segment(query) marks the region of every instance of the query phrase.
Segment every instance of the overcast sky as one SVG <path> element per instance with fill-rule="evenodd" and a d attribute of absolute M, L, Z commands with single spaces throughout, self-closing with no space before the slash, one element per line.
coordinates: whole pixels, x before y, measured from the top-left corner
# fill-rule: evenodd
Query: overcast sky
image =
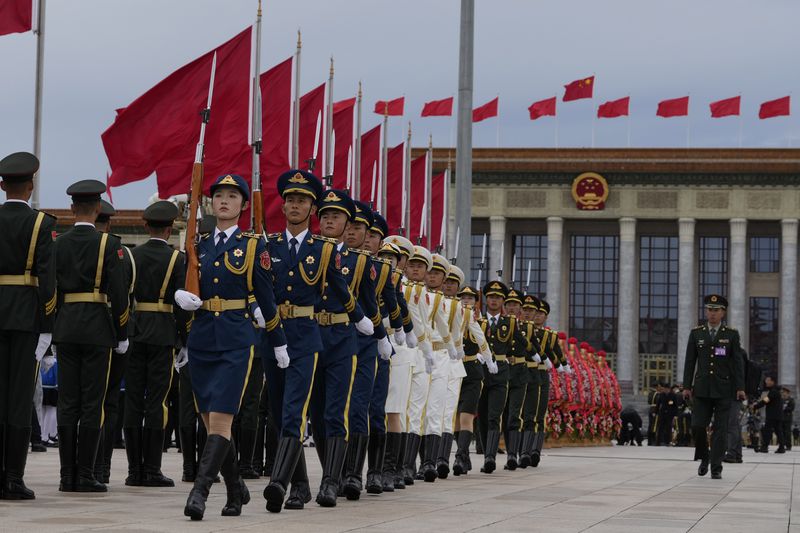
<path fill-rule="evenodd" d="M 530 122 L 526 108 L 534 101 L 558 95 L 559 146 L 590 146 L 593 119 L 598 103 L 631 95 L 630 135 L 633 147 L 686 146 L 686 118 L 655 118 L 657 101 L 690 94 L 691 145 L 695 147 L 738 147 L 739 118 L 709 119 L 708 102 L 741 94 L 743 145 L 749 147 L 800 146 L 800 70 L 797 63 L 800 4 L 797 0 L 671 0 L 663 3 L 650 0 L 527 0 L 476 0 L 474 107 L 500 95 L 500 145 L 508 147 L 553 147 L 556 121 L 549 117 Z M 235 35 L 254 20 L 257 0 L 47 0 L 41 206 L 45 208 L 67 207 L 66 186 L 79 178 L 104 179 L 108 165 L 99 136 L 113 121 L 115 109 L 126 105 L 171 72 Z M 327 79 L 329 56 L 336 58 L 335 99 L 354 96 L 359 79 L 363 81 L 365 109 L 364 132 L 381 120 L 369 112 L 376 100 L 406 95 L 406 117 L 390 122 L 390 144 L 401 143 L 407 122 L 411 119 L 415 146 L 425 145 L 430 132 L 437 147 L 453 143 L 454 118 L 418 118 L 423 102 L 457 94 L 459 2 L 455 0 L 265 0 L 261 69 L 265 70 L 294 53 L 297 28 L 303 31 L 301 91 L 309 90 Z M 32 150 L 35 62 L 35 37 L 30 33 L 0 37 L 0 157 L 17 150 Z M 124 208 L 141 208 L 156 188 L 153 178 L 114 190 L 115 205 Z M 626 146 L 628 122 L 623 118 L 595 122 L 595 146 Z M 597 77 L 593 101 L 560 102 L 564 83 L 593 74 Z M 793 117 L 757 120 L 759 103 L 793 93 Z M 473 126 L 475 147 L 496 146 L 498 121 L 491 119 Z"/>

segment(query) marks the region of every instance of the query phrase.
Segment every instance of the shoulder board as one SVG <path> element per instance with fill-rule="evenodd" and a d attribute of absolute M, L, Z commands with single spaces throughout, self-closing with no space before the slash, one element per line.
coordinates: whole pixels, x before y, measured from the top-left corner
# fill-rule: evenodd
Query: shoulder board
<path fill-rule="evenodd" d="M 201 239 L 205 239 L 209 238 L 212 234 L 211 232 L 207 232 L 200 235 Z"/>
<path fill-rule="evenodd" d="M 371 257 L 372 254 L 368 251 L 360 249 L 348 248 L 347 248 L 350 252 Z"/>
<path fill-rule="evenodd" d="M 728 330 L 733 332 L 738 333 L 738 331 L 736 328 L 732 328 L 732 327 L 726 325 L 722 327 L 723 332 L 724 330 Z"/>
<path fill-rule="evenodd" d="M 34 209 L 32 210 L 38 213 L 39 212 L 44 213 L 46 216 L 54 221 L 57 221 L 57 217 L 45 211 Z"/>
<path fill-rule="evenodd" d="M 121 237 L 118 235 L 112 233 L 108 233 L 109 236 L 115 238 L 121 242 Z"/>
<path fill-rule="evenodd" d="M 276 233 L 271 233 L 267 235 L 267 238 L 270 239 L 277 238 L 282 234 L 279 232 L 274 232 Z"/>
<path fill-rule="evenodd" d="M 244 238 L 259 238 L 261 235 L 251 232 L 241 232 L 240 235 Z"/>
<path fill-rule="evenodd" d="M 389 265 L 391 265 L 391 261 L 388 259 L 377 257 L 373 256 L 372 258 L 374 262 Z"/>
<path fill-rule="evenodd" d="M 312 238 L 318 240 L 325 242 L 328 242 L 334 244 L 334 245 L 339 243 L 336 239 L 326 237 L 319 235 L 312 235 Z"/>
<path fill-rule="evenodd" d="M 700 325 L 695 327 L 694 326 L 693 330 L 700 330 L 704 328 L 706 326 Z"/>

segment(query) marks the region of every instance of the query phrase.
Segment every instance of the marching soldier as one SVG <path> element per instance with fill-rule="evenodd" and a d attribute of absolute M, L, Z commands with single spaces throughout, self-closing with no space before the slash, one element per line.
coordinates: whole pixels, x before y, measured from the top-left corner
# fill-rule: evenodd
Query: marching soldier
<path fill-rule="evenodd" d="M 539 352 L 543 350 L 543 342 L 546 330 L 537 331 L 534 321 L 540 305 L 539 299 L 532 295 L 526 294 L 523 299 L 521 314 L 524 324 L 521 328 L 521 333 L 532 345 L 525 358 L 528 376 L 528 380 L 524 397 L 522 435 L 520 449 L 519 466 L 524 469 L 531 465 L 531 457 L 534 446 L 534 437 L 538 430 L 536 422 L 537 412 L 542 401 L 547 402 L 547 398 L 543 396 L 542 380 L 539 369 L 540 365 L 545 370 L 544 377 L 548 379 L 545 365 Z"/>
<path fill-rule="evenodd" d="M 149 206 L 144 212 L 145 228 L 151 238 L 146 243 L 134 249 L 133 254 L 138 273 L 135 285 L 135 299 L 134 330 L 131 335 L 132 347 L 127 364 L 125 418 L 124 429 L 129 474 L 125 484 L 132 486 L 174 486 L 174 482 L 161 473 L 162 448 L 166 423 L 166 411 L 163 406 L 172 383 L 175 347 L 179 344 L 185 346 L 189 314 L 174 304 L 174 293 L 185 286 L 185 257 L 168 244 L 173 222 L 178 217 L 178 208 L 170 202 L 160 201 Z"/>
<path fill-rule="evenodd" d="M 272 264 L 276 300 L 288 341 L 288 351 L 275 351 L 267 344 L 261 346 L 271 411 L 279 436 L 279 441 L 270 482 L 263 492 L 268 512 L 281 512 L 287 489 L 292 483 L 292 493 L 286 503 L 288 509 L 301 509 L 311 498 L 302 450 L 302 441 L 306 424 L 306 407 L 310 401 L 313 379 L 319 353 L 324 349 L 315 312 L 315 305 L 319 298 L 335 298 L 341 303 L 349 318 L 363 334 L 372 334 L 374 330 L 370 319 L 364 316 L 340 271 L 342 259 L 333 240 L 309 234 L 309 223 L 323 194 L 323 188 L 319 178 L 309 172 L 291 169 L 280 176 L 277 185 L 279 195 L 283 198 L 283 212 L 286 218 L 286 231 L 269 236 L 268 242 Z"/>
<path fill-rule="evenodd" d="M 108 487 L 94 478 L 94 465 L 104 418 L 103 403 L 108 383 L 112 350 L 121 355 L 128 350 L 127 327 L 129 308 L 128 292 L 124 278 L 124 252 L 117 237 L 97 231 L 94 224 L 101 211 L 101 195 L 107 188 L 98 180 L 84 180 L 71 185 L 66 191 L 72 198 L 72 211 L 75 217 L 74 228 L 57 238 L 55 243 L 58 309 L 52 340 L 58 349 L 59 374 L 58 420 L 59 428 L 59 452 L 61 463 L 61 491 L 106 492 Z"/>
<path fill-rule="evenodd" d="M 35 499 L 35 493 L 27 488 L 23 480 L 31 431 L 33 394 L 39 363 L 50 344 L 52 327 L 56 307 L 53 244 L 55 218 L 33 209 L 28 204 L 34 187 L 33 178 L 39 167 L 39 160 L 32 154 L 21 152 L 6 156 L 0 163 L 0 185 L 6 196 L 6 202 L 0 206 L 0 232 L 3 236 L 0 246 L 0 357 L 0 467 L 0 498 L 8 500 Z"/>
<path fill-rule="evenodd" d="M 505 308 L 508 315 L 515 318 L 517 327 L 512 342 L 509 361 L 509 385 L 507 403 L 507 415 L 504 419 L 504 424 L 507 462 L 504 468 L 508 470 L 515 470 L 518 465 L 518 455 L 520 447 L 524 399 L 529 379 L 527 365 L 527 358 L 532 349 L 532 342 L 522 333 L 527 324 L 521 319 L 522 305 L 522 295 L 514 289 L 510 287 L 505 302 Z"/>
<path fill-rule="evenodd" d="M 121 387 L 126 370 L 127 353 L 120 354 L 112 353 L 107 389 L 104 400 L 104 423 L 101 431 L 97 457 L 94 468 L 95 478 L 103 484 L 109 483 L 111 462 L 114 447 L 115 433 L 120 429 L 117 424 L 121 392 Z M 130 307 L 136 275 L 136 265 L 130 249 L 122 244 L 123 258 L 124 286 L 128 289 L 129 299 L 129 317 L 127 329 L 129 338 L 133 330 L 133 320 L 130 316 Z M 101 212 L 95 223 L 97 230 L 106 233 L 110 233 L 111 227 L 111 219 L 117 212 L 108 201 L 101 200 Z"/>
<path fill-rule="evenodd" d="M 688 340 L 683 381 L 685 398 L 693 399 L 692 428 L 695 444 L 695 458 L 701 461 L 697 474 L 703 476 L 707 473 L 710 462 L 712 479 L 721 479 L 722 460 L 726 447 L 728 416 L 732 401 L 745 399 L 743 357 L 738 330 L 722 325 L 728 301 L 720 295 L 712 294 L 704 298 L 706 324 L 692 329 Z M 706 430 L 714 415 L 714 432 L 709 456 Z"/>

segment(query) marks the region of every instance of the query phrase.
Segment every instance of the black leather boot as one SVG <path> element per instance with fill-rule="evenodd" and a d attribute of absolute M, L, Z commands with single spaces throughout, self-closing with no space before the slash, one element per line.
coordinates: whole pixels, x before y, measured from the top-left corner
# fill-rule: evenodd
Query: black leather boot
<path fill-rule="evenodd" d="M 541 453 L 543 446 L 545 436 L 544 432 L 540 431 L 535 434 L 534 439 L 534 448 L 531 455 L 531 466 L 536 467 L 539 465 L 541 458 Z"/>
<path fill-rule="evenodd" d="M 533 431 L 524 431 L 522 434 L 522 438 L 520 447 L 519 462 L 519 467 L 524 469 L 531 465 L 531 456 L 533 452 L 534 436 Z"/>
<path fill-rule="evenodd" d="M 77 479 L 77 426 L 58 426 L 60 468 L 60 480 L 59 491 L 64 492 L 74 492 Z"/>
<path fill-rule="evenodd" d="M 345 437 L 330 437 L 325 439 L 325 459 L 323 463 L 323 473 L 319 491 L 316 497 L 317 504 L 323 507 L 335 507 L 336 505 L 340 479 L 345 459 L 348 444 Z"/>
<path fill-rule="evenodd" d="M 184 515 L 189 517 L 193 520 L 202 520 L 204 515 L 206 501 L 211 487 L 229 450 L 230 441 L 220 435 L 212 434 L 207 437 L 204 449 L 198 465 L 198 470 L 194 485 L 189 494 L 184 511 Z"/>
<path fill-rule="evenodd" d="M 346 459 L 343 492 L 346 498 L 353 501 L 360 499 L 360 495 L 363 487 L 362 478 L 368 443 L 370 437 L 365 434 L 350 435 L 349 439 Z"/>
<path fill-rule="evenodd" d="M 266 477 L 271 477 L 278 447 L 278 437 L 276 429 L 272 421 L 268 420 L 266 424 L 264 450 L 264 466 L 263 475 Z"/>
<path fill-rule="evenodd" d="M 237 462 L 237 453 L 233 438 L 230 442 L 228 452 L 220 467 L 220 472 L 226 485 L 227 497 L 226 503 L 221 512 L 221 516 L 241 516 L 242 506 L 250 502 L 250 493 L 245 483 L 240 474 L 240 467 Z"/>
<path fill-rule="evenodd" d="M 81 426 L 78 433 L 77 462 L 78 477 L 76 482 L 75 489 L 78 492 L 107 492 L 107 486 L 101 483 L 94 478 L 94 465 L 98 448 L 100 436 L 100 428 L 89 428 Z"/>
<path fill-rule="evenodd" d="M 382 478 L 384 459 L 386 444 L 386 433 L 373 433 L 369 435 L 368 450 L 367 482 L 365 487 L 368 494 L 381 494 L 383 491 L 383 482 Z"/>
<path fill-rule="evenodd" d="M 96 480 L 105 484 L 109 483 L 110 477 L 110 457 L 112 455 L 107 453 L 107 447 L 110 443 L 112 453 L 113 451 L 113 438 L 111 426 L 107 421 L 101 429 L 97 455 L 94 467 L 94 475 Z"/>
<path fill-rule="evenodd" d="M 161 465 L 163 453 L 161 447 L 164 440 L 164 431 L 150 428 L 143 428 L 142 433 L 144 447 L 143 452 L 142 481 L 142 486 L 155 487 L 175 487 L 174 482 L 171 478 L 165 477 L 161 471 Z"/>
<path fill-rule="evenodd" d="M 143 486 L 143 478 L 142 474 L 143 466 L 143 429 L 139 427 L 124 427 L 123 431 L 125 442 L 125 448 L 128 461 L 128 475 L 125 481 L 125 485 L 130 486 Z M 158 444 L 159 452 L 162 444 Z"/>
<path fill-rule="evenodd" d="M 519 431 L 513 430 L 508 432 L 508 439 L 506 443 L 507 453 L 507 458 L 506 469 L 513 471 L 518 467 L 518 461 L 517 456 L 519 449 L 520 439 L 521 435 Z"/>
<path fill-rule="evenodd" d="M 5 427 L 4 435 L 0 435 L 0 438 L 4 438 L 5 460 L 4 476 L 0 493 L 5 500 L 35 500 L 35 493 L 27 488 L 23 480 L 30 440 L 31 427 L 23 428 L 9 425 Z"/>
<path fill-rule="evenodd" d="M 438 475 L 436 468 L 436 462 L 438 457 L 441 444 L 441 435 L 430 434 L 425 436 L 423 460 L 421 467 L 421 472 L 425 482 L 434 482 Z"/>
<path fill-rule="evenodd" d="M 455 476 L 466 475 L 469 470 L 468 466 L 469 458 L 469 448 L 472 438 L 472 432 L 466 430 L 462 430 L 458 432 L 456 456 L 453 467 L 453 473 Z"/>
<path fill-rule="evenodd" d="M 425 447 L 428 435 L 422 435 L 420 438 L 420 445 L 418 451 L 419 464 L 419 468 L 415 470 L 414 480 L 424 480 L 425 477 L 423 473 L 423 464 L 425 460 Z M 416 468 L 416 460 L 414 465 Z"/>
<path fill-rule="evenodd" d="M 395 489 L 395 482 L 399 450 L 402 438 L 402 434 L 398 433 L 387 433 L 382 473 L 382 488 L 383 492 L 393 492 Z"/>
<path fill-rule="evenodd" d="M 301 448 L 300 455 L 291 479 L 291 489 L 284 505 L 284 509 L 291 510 L 302 510 L 305 504 L 311 501 L 311 493 L 307 470 L 304 448 Z"/>
<path fill-rule="evenodd" d="M 266 508 L 268 512 L 278 513 L 282 510 L 286 491 L 293 475 L 302 450 L 302 443 L 300 439 L 292 437 L 282 437 L 278 442 L 277 448 L 272 469 L 272 474 L 270 482 L 264 489 L 263 495 L 266 500 Z"/>
<path fill-rule="evenodd" d="M 484 473 L 491 474 L 496 468 L 496 454 L 498 449 L 500 433 L 496 430 L 489 430 L 487 433 L 487 437 L 484 452 L 484 466 L 482 470 Z"/>
<path fill-rule="evenodd" d="M 437 476 L 441 479 L 446 479 L 450 472 L 449 460 L 452 450 L 454 439 L 454 433 L 443 433 L 441 437 L 441 442 L 439 452 L 436 463 Z"/>
<path fill-rule="evenodd" d="M 403 462 L 403 470 L 404 482 L 406 486 L 414 484 L 416 473 L 416 457 L 419 451 L 421 443 L 421 438 L 419 435 L 409 432 Z"/>
<path fill-rule="evenodd" d="M 260 475 L 256 471 L 254 467 L 254 453 L 257 433 L 255 430 L 242 427 L 240 430 L 240 440 L 238 441 L 239 455 L 239 462 L 238 462 L 240 474 L 243 479 L 259 479 Z"/>
<path fill-rule="evenodd" d="M 404 490 L 405 488 L 404 462 L 405 458 L 406 450 L 408 446 L 408 433 L 400 433 L 399 449 L 397 451 L 397 462 L 394 469 L 394 488 L 397 490 Z"/>
<path fill-rule="evenodd" d="M 197 472 L 197 434 L 195 426 L 181 426 L 179 430 L 179 436 L 181 444 L 181 451 L 183 460 L 182 469 L 183 471 L 181 480 L 184 482 L 194 482 Z"/>

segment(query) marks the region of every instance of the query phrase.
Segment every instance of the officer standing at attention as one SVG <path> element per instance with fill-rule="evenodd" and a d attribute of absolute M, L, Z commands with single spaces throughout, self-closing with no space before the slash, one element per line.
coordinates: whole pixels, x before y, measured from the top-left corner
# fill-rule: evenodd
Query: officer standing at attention
<path fill-rule="evenodd" d="M 712 294 L 704 298 L 706 324 L 695 328 L 691 332 L 687 343 L 684 376 L 684 398 L 693 400 L 692 429 L 695 442 L 695 458 L 701 461 L 698 471 L 698 476 L 704 476 L 708 471 L 710 462 L 712 479 L 721 479 L 722 459 L 726 448 L 727 428 L 730 407 L 734 399 L 745 400 L 744 373 L 739 334 L 737 330 L 725 326 L 722 322 L 725 316 L 727 301 L 723 296 Z M 706 431 L 713 414 L 714 428 L 710 458 Z"/>
<path fill-rule="evenodd" d="M 517 327 L 513 338 L 511 350 L 509 354 L 509 386 L 506 407 L 507 416 L 503 419 L 507 457 L 506 470 L 515 470 L 518 465 L 518 455 L 520 448 L 524 401 L 529 380 L 527 362 L 528 355 L 533 349 L 532 340 L 524 336 L 523 329 L 528 325 L 521 319 L 523 296 L 516 289 L 510 288 L 505 301 L 505 309 L 508 315 L 515 318 Z"/>
<path fill-rule="evenodd" d="M 53 243 L 55 218 L 32 208 L 28 204 L 34 187 L 33 178 L 39 167 L 39 160 L 31 153 L 19 152 L 0 160 L 0 187 L 5 192 L 6 200 L 0 207 L 0 274 L 0 386 L 0 498 L 8 500 L 35 499 L 35 493 L 26 487 L 23 481 L 31 429 L 32 401 L 38 366 L 50 343 L 53 319 L 55 315 L 55 271 L 53 261 Z"/>
<path fill-rule="evenodd" d="M 104 418 L 103 404 L 109 377 L 112 349 L 120 355 L 128 350 L 127 327 L 129 315 L 128 289 L 125 285 L 124 262 L 125 254 L 117 237 L 97 230 L 94 224 L 102 209 L 100 195 L 106 191 L 105 184 L 96 180 L 84 180 L 71 185 L 66 191 L 72 198 L 72 209 L 75 219 L 73 228 L 56 239 L 55 245 L 58 298 L 58 310 L 52 340 L 58 350 L 58 423 L 61 476 L 60 490 L 66 492 L 107 492 L 107 486 L 94 478 L 94 465 Z"/>
<path fill-rule="evenodd" d="M 203 236 L 196 247 L 200 266 L 200 296 L 180 289 L 175 292 L 175 301 L 183 310 L 196 311 L 187 344 L 193 391 L 198 410 L 209 433 L 194 483 L 183 513 L 193 520 L 202 520 L 209 491 L 217 472 L 223 475 L 227 492 L 227 501 L 221 512 L 222 516 L 238 516 L 251 497 L 240 475 L 235 447 L 231 439 L 231 426 L 245 389 L 258 336 L 252 322 L 247 298 L 253 294 L 259 306 L 253 312 L 255 320 L 264 328 L 276 353 L 286 353 L 286 340 L 278 316 L 273 293 L 270 256 L 260 235 L 241 233 L 237 224 L 242 211 L 248 207 L 249 188 L 243 178 L 231 174 L 218 177 L 210 187 L 213 213 L 217 221 L 215 232 Z"/>
<path fill-rule="evenodd" d="M 131 351 L 127 363 L 125 416 L 124 429 L 129 474 L 125 485 L 173 487 L 174 482 L 162 474 L 161 467 L 166 411 L 163 406 L 172 383 L 175 348 L 179 341 L 185 347 L 189 314 L 174 304 L 174 293 L 185 286 L 185 257 L 168 244 L 173 222 L 178 216 L 178 209 L 172 202 L 160 201 L 149 206 L 143 213 L 145 228 L 151 239 L 132 250 L 138 273 L 134 290 L 136 299 Z"/>

